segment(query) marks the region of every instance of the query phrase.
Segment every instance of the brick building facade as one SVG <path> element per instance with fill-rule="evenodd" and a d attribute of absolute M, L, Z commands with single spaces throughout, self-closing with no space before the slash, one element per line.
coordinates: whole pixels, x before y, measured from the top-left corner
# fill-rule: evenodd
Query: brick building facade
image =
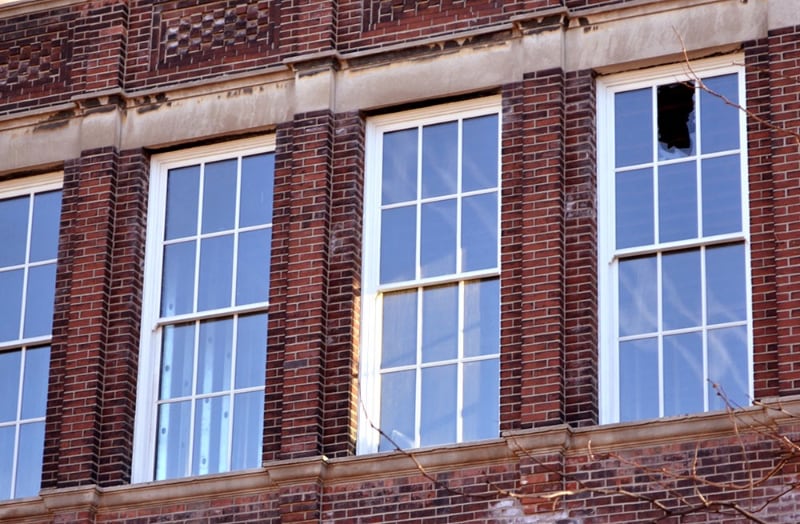
<path fill-rule="evenodd" d="M 9 400 L 0 410 L 0 514 L 2 522 L 644 522 L 688 512 L 692 522 L 796 522 L 800 511 L 796 489 L 800 399 L 798 226 L 800 219 L 800 2 L 794 0 L 92 0 L 20 0 L 0 3 L 0 298 L 0 389 Z M 731 417 L 713 385 L 744 410 Z"/>

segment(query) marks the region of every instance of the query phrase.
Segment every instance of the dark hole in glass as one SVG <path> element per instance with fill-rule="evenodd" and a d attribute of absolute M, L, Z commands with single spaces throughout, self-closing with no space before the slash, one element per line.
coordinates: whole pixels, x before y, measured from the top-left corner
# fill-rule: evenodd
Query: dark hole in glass
<path fill-rule="evenodd" d="M 684 154 L 691 154 L 693 148 L 694 128 L 694 120 L 692 116 L 694 112 L 694 87 L 683 83 L 676 83 L 657 87 L 658 119 L 658 137 L 661 148 L 668 151 L 680 148 Z"/>

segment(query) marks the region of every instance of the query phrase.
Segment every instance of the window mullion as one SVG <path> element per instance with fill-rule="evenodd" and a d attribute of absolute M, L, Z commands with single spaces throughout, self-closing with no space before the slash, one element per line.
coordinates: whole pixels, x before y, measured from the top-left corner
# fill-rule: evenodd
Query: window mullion
<path fill-rule="evenodd" d="M 415 406 L 414 415 L 415 419 L 414 424 L 415 431 L 414 440 L 415 447 L 421 446 L 421 421 L 422 399 L 422 342 L 423 338 L 422 334 L 423 324 L 423 304 L 424 288 L 420 287 L 417 290 L 417 313 L 416 354 L 415 379 Z"/>
<path fill-rule="evenodd" d="M 702 370 L 704 410 L 707 412 L 710 406 L 709 389 L 708 344 L 708 331 L 707 300 L 706 249 L 704 246 L 700 248 L 701 304 L 701 316 L 702 334 L 701 338 L 702 350 Z"/>
<path fill-rule="evenodd" d="M 191 475 L 194 468 L 193 460 L 195 443 L 194 432 L 194 426 L 198 400 L 197 396 L 198 390 L 197 384 L 198 380 L 199 366 L 200 323 L 200 321 L 196 321 L 193 326 L 194 332 L 192 381 L 190 395 L 190 414 L 188 423 L 188 427 L 187 468 L 186 475 Z"/>

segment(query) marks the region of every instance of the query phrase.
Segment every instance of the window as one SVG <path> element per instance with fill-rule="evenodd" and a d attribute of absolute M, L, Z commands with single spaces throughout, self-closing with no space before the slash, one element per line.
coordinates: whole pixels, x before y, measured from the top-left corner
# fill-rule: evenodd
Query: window
<path fill-rule="evenodd" d="M 409 448 L 497 437 L 499 430 L 499 213 L 500 184 L 499 153 L 499 98 L 489 98 L 427 110 L 376 117 L 368 123 L 363 300 L 362 385 L 362 417 L 359 435 L 359 452 L 394 450 L 394 444 L 370 426 L 373 421 L 398 447 Z"/>
<path fill-rule="evenodd" d="M 0 291 L 0 396 L 3 400 L 0 404 L 0 500 L 37 495 L 40 487 L 50 356 L 50 350 L 61 203 L 61 173 L 17 180 L 0 184 Z"/>
<path fill-rule="evenodd" d="M 601 409 L 603 422 L 626 421 L 723 409 L 725 401 L 712 386 L 717 383 L 732 404 L 747 405 L 752 395 L 751 329 L 745 113 L 731 104 L 744 104 L 744 72 L 727 58 L 727 67 L 721 59 L 693 64 L 695 75 L 688 75 L 686 66 L 614 77 L 602 82 L 598 93 L 600 160 L 599 172 L 601 324 Z"/>
<path fill-rule="evenodd" d="M 272 139 L 257 139 L 162 155 L 153 159 L 148 227 L 137 421 L 134 449 L 134 481 L 165 479 L 259 467 L 261 462 L 273 190 L 274 150 Z"/>

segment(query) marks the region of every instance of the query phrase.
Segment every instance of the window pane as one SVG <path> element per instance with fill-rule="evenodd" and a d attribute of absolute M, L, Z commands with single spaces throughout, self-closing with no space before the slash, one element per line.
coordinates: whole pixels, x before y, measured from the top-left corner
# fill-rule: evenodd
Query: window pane
<path fill-rule="evenodd" d="M 22 402 L 21 419 L 44 417 L 46 412 L 46 408 L 49 372 L 50 348 L 46 346 L 33 349 L 27 349 L 25 357 L 25 366 L 23 382 Z M 2 397 L 8 399 L 11 397 Z"/>
<path fill-rule="evenodd" d="M 462 271 L 470 271 L 497 267 L 498 263 L 497 258 L 498 235 L 497 218 L 497 193 L 488 193 L 464 198 L 462 202 L 462 240 L 460 253 L 462 257 Z"/>
<path fill-rule="evenodd" d="M 499 279 L 492 279 L 466 283 L 464 287 L 464 356 L 470 357 L 474 356 L 495 354 L 499 352 L 499 326 L 500 322 L 499 289 Z"/>
<path fill-rule="evenodd" d="M 620 249 L 629 247 L 654 244 L 654 194 L 652 169 L 648 169 L 620 172 L 616 174 L 616 247 Z"/>
<path fill-rule="evenodd" d="M 21 360 L 21 350 L 0 352 L 0 396 L 3 400 L 0 404 L 0 422 L 7 422 L 17 420 L 17 413 L 19 393 L 19 387 Z"/>
<path fill-rule="evenodd" d="M 388 283 L 415 279 L 416 255 L 416 207 L 412 206 L 403 207 L 384 210 L 381 216 L 381 223 L 380 283 Z"/>
<path fill-rule="evenodd" d="M 15 426 L 8 426 L 4 427 L 0 427 L 0 500 L 12 497 L 11 489 L 12 485 L 13 463 L 15 452 Z"/>
<path fill-rule="evenodd" d="M 702 342 L 702 332 L 696 332 L 663 337 L 664 379 L 664 416 L 669 416 L 702 412 L 704 408 L 703 391 L 704 393 Z"/>
<path fill-rule="evenodd" d="M 237 269 L 236 304 L 238 305 L 269 301 L 269 277 L 271 245 L 271 229 L 262 229 L 239 234 Z"/>
<path fill-rule="evenodd" d="M 34 262 L 57 258 L 57 254 L 61 204 L 61 192 L 57 191 L 35 194 L 32 228 L 30 260 Z"/>
<path fill-rule="evenodd" d="M 620 421 L 629 421 L 659 417 L 659 412 L 658 346 L 656 337 L 631 341 L 621 342 L 619 348 Z"/>
<path fill-rule="evenodd" d="M 188 400 L 184 402 L 164 404 L 159 407 L 155 480 L 161 480 L 186 476 L 188 472 L 189 444 L 191 421 L 191 404 Z"/>
<path fill-rule="evenodd" d="M 424 289 L 422 295 L 423 304 L 422 337 L 422 362 L 431 362 L 456 358 L 458 354 L 458 285 L 450 285 Z"/>
<path fill-rule="evenodd" d="M 165 234 L 165 239 L 169 240 L 197 234 L 197 217 L 199 193 L 199 183 L 200 165 L 186 167 L 169 170 L 167 185 L 166 221 Z"/>
<path fill-rule="evenodd" d="M 731 74 L 716 77 L 703 79 L 705 84 L 714 94 L 701 90 L 701 98 L 702 148 L 705 153 L 735 149 L 739 148 L 739 109 L 726 103 L 724 99 L 717 95 L 721 95 L 733 104 L 738 104 L 738 79 L 736 74 Z"/>
<path fill-rule="evenodd" d="M 265 379 L 265 374 L 267 343 L 267 314 L 256 314 L 239 317 L 238 322 L 236 365 L 235 376 L 235 387 L 240 388 L 264 385 Z"/>
<path fill-rule="evenodd" d="M 417 336 L 417 290 L 412 290 L 385 294 L 383 298 L 382 333 L 382 351 L 381 368 L 388 368 L 396 366 L 414 364 L 416 360 Z"/>
<path fill-rule="evenodd" d="M 191 312 L 193 308 L 195 253 L 196 241 L 190 241 L 167 245 L 164 250 L 162 296 L 161 297 L 161 316 L 167 316 L 177 315 Z"/>
<path fill-rule="evenodd" d="M 739 155 L 733 155 L 702 160 L 703 230 L 704 236 L 742 231 L 740 172 Z"/>
<path fill-rule="evenodd" d="M 694 87 L 681 83 L 675 83 L 657 87 L 658 115 L 658 156 L 660 160 L 680 158 L 695 154 L 696 147 L 695 116 L 694 99 L 695 91 Z"/>
<path fill-rule="evenodd" d="M 422 277 L 437 276 L 455 272 L 456 268 L 456 199 L 450 199 L 422 205 L 421 248 L 420 258 L 421 272 Z"/>
<path fill-rule="evenodd" d="M 269 153 L 243 157 L 242 162 L 240 207 L 240 227 L 244 227 L 271 223 L 273 212 L 274 159 L 274 153 Z"/>
<path fill-rule="evenodd" d="M 409 448 L 415 446 L 415 416 L 416 382 L 414 370 L 382 374 L 381 384 L 381 414 L 380 429 L 393 440 L 394 445 L 381 434 L 381 438 L 378 451 L 395 450 L 395 444 L 401 448 Z"/>
<path fill-rule="evenodd" d="M 200 322 L 198 350 L 197 393 L 210 393 L 230 389 L 233 329 L 233 319 L 225 319 Z"/>
<path fill-rule="evenodd" d="M 694 162 L 684 162 L 662 166 L 659 171 L 659 242 L 666 242 L 694 238 L 698 236 L 697 213 L 697 182 Z"/>
<path fill-rule="evenodd" d="M 709 324 L 747 320 L 747 305 L 744 248 L 743 244 L 730 245 L 706 248 L 706 259 L 707 311 Z"/>
<path fill-rule="evenodd" d="M 231 293 L 233 261 L 233 235 L 226 235 L 218 237 L 206 238 L 201 241 L 200 262 L 200 274 L 198 296 L 198 311 L 227 307 L 231 306 Z"/>
<path fill-rule="evenodd" d="M 615 165 L 619 167 L 643 163 L 652 161 L 653 143 L 652 131 L 653 127 L 652 112 L 652 91 L 648 88 L 615 94 L 614 102 L 615 112 Z"/>
<path fill-rule="evenodd" d="M 696 250 L 686 251 L 663 254 L 662 265 L 663 329 L 667 330 L 698 326 L 702 324 L 700 251 Z"/>
<path fill-rule="evenodd" d="M 717 394 L 712 384 L 717 384 L 727 397 L 732 407 L 745 407 L 750 405 L 749 388 L 748 344 L 747 326 L 739 326 L 729 328 L 710 330 L 708 334 L 708 354 L 709 394 L 709 410 L 725 409 L 725 400 Z"/>
<path fill-rule="evenodd" d="M 495 359 L 465 363 L 464 365 L 463 437 L 464 441 L 494 438 L 499 436 L 499 361 Z"/>
<path fill-rule="evenodd" d="M 190 395 L 192 391 L 195 344 L 195 323 L 179 325 L 170 325 L 165 327 L 163 332 L 160 380 L 160 399 L 166 399 Z"/>
<path fill-rule="evenodd" d="M 229 470 L 229 430 L 230 402 L 228 396 L 198 399 L 196 406 L 194 432 L 194 442 L 192 462 L 192 475 L 198 475 L 216 473 Z"/>
<path fill-rule="evenodd" d="M 457 158 L 458 126 L 457 122 L 440 123 L 423 127 L 422 178 L 422 198 L 454 194 L 457 190 Z"/>
<path fill-rule="evenodd" d="M 421 416 L 420 425 L 420 446 L 427 446 L 456 442 L 456 427 L 457 367 L 453 365 L 422 368 Z"/>
<path fill-rule="evenodd" d="M 264 393 L 259 391 L 234 395 L 234 404 L 233 441 L 232 450 L 231 469 L 237 469 L 256 468 L 261 466 L 262 432 L 264 417 Z"/>
<path fill-rule="evenodd" d="M 19 338 L 20 323 L 22 306 L 22 301 L 23 279 L 24 272 L 21 270 L 6 271 L 0 272 L 0 290 L 4 290 L 0 294 L 0 341 L 14 340 Z"/>
<path fill-rule="evenodd" d="M 24 338 L 49 335 L 52 330 L 55 284 L 55 275 L 56 267 L 55 263 L 29 268 L 24 332 Z"/>
<path fill-rule="evenodd" d="M 27 243 L 29 202 L 30 198 L 26 196 L 2 200 L 0 200 L 0 247 L 0 268 L 24 263 Z"/>
<path fill-rule="evenodd" d="M 206 164 L 204 175 L 202 229 L 203 233 L 215 232 L 232 229 L 234 225 L 234 213 L 236 201 L 237 159 L 230 159 Z"/>
<path fill-rule="evenodd" d="M 619 335 L 623 336 L 653 332 L 657 329 L 658 324 L 657 311 L 657 273 L 656 256 L 622 260 L 619 264 Z"/>
<path fill-rule="evenodd" d="M 462 191 L 470 191 L 489 188 L 497 186 L 498 154 L 498 115 L 488 115 L 475 118 L 465 119 L 463 123 L 462 166 Z"/>
<path fill-rule="evenodd" d="M 43 454 L 44 421 L 20 425 L 19 452 L 15 493 L 15 497 L 28 497 L 37 495 L 40 489 Z"/>
<path fill-rule="evenodd" d="M 382 204 L 390 204 L 408 201 L 416 199 L 417 191 L 418 129 L 414 128 L 405 130 L 386 133 L 383 136 L 382 191 Z"/>

